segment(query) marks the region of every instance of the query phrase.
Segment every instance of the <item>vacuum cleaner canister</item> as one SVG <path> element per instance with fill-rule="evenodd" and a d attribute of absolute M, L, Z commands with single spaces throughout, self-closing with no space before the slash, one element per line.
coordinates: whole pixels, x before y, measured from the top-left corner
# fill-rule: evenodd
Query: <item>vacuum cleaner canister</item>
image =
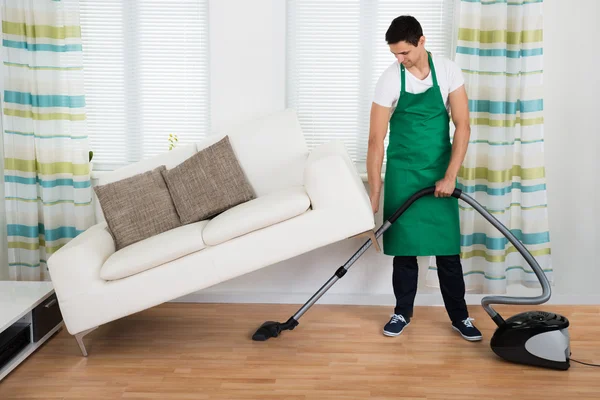
<path fill-rule="evenodd" d="M 500 357 L 512 362 L 554 369 L 565 370 L 569 368 L 570 348 L 570 340 L 568 331 L 569 321 L 563 316 L 553 313 L 542 311 L 528 311 L 512 316 L 497 328 L 490 342 L 492 350 Z"/>

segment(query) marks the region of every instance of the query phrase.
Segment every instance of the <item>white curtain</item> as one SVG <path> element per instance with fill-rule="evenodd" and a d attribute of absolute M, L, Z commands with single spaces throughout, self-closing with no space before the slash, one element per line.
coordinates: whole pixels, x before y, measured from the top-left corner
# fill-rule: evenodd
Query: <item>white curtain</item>
<path fill-rule="evenodd" d="M 462 0 L 461 5 L 456 60 L 464 72 L 471 116 L 471 139 L 467 155 L 459 176 L 459 188 L 474 198 L 505 225 L 520 240 L 536 259 L 552 284 L 552 275 L 550 236 L 548 223 L 544 149 L 543 100 L 543 4 L 541 0 L 483 1 Z M 469 206 L 460 201 L 462 259 L 467 288 L 484 293 L 506 293 L 507 285 L 512 283 L 537 287 L 539 282 L 532 270 L 515 248 L 501 233 Z M 433 262 L 428 280 L 433 283 L 437 279 Z"/>
<path fill-rule="evenodd" d="M 2 0 L 3 56 L 3 109 L 4 171 L 9 265 L 10 280 L 49 280 L 46 261 L 56 251 L 94 223 L 89 172 L 81 39 L 79 24 L 79 4 L 77 0 L 48 1 L 24 0 Z"/>

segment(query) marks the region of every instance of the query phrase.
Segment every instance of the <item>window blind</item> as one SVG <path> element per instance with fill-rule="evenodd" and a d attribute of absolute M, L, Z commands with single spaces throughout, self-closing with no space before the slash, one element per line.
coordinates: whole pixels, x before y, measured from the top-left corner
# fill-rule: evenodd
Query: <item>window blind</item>
<path fill-rule="evenodd" d="M 375 85 L 380 75 L 395 59 L 385 41 L 385 33 L 394 18 L 406 14 L 414 16 L 422 25 L 428 50 L 447 57 L 453 58 L 454 7 L 456 0 L 288 0 L 287 17 L 288 21 L 287 44 L 287 105 L 297 110 L 300 122 L 310 148 L 334 139 L 343 140 L 351 156 L 361 171 L 366 171 L 365 165 L 368 145 L 370 111 Z"/>
<path fill-rule="evenodd" d="M 175 1 L 155 0 L 80 0 L 80 16 L 83 48 L 88 132 L 90 140 L 90 149 L 94 151 L 95 169 L 114 169 L 152 156 L 168 150 L 168 135 L 178 135 L 179 145 L 200 141 L 209 131 L 208 0 L 179 0 Z"/>

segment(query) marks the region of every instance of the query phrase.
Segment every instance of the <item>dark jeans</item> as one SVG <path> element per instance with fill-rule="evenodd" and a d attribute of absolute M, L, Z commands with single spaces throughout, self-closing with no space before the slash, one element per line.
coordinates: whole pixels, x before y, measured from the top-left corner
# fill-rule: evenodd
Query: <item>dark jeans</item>
<path fill-rule="evenodd" d="M 462 321 L 468 317 L 468 313 L 466 303 L 464 299 L 465 293 L 465 287 L 460 259 L 459 255 L 451 256 L 436 256 L 441 292 L 445 305 L 446 310 L 449 316 L 451 321 Z M 393 286 L 396 302 L 395 313 L 399 314 L 412 319 L 413 312 L 414 300 L 416 295 L 418 282 L 418 268 L 417 257 L 411 256 L 395 256 L 393 260 Z"/>

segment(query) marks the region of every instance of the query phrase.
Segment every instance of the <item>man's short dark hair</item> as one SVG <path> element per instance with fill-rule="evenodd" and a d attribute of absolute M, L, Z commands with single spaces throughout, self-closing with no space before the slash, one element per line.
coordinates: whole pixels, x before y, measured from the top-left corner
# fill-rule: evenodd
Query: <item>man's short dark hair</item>
<path fill-rule="evenodd" d="M 387 31 L 385 38 L 388 44 L 394 44 L 403 41 L 411 44 L 416 47 L 418 44 L 419 40 L 423 34 L 422 27 L 416 18 L 408 15 L 403 15 L 394 19 Z"/>

